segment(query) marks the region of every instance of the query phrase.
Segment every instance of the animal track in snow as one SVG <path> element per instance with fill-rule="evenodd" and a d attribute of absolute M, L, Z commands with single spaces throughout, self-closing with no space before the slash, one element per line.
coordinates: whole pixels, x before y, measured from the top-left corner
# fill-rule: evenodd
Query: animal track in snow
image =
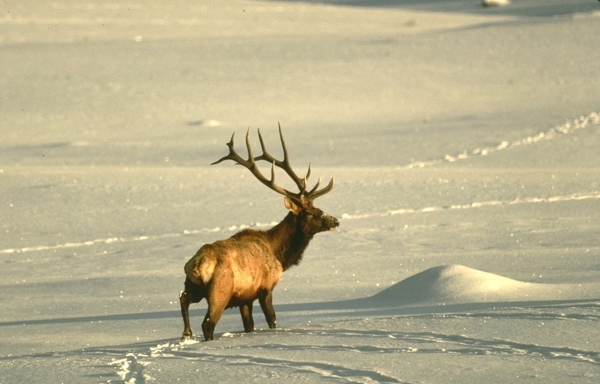
<path fill-rule="evenodd" d="M 474 356 L 520 357 L 524 356 L 559 361 L 564 360 L 596 366 L 600 365 L 600 352 L 564 346 L 543 345 L 500 338 L 490 338 L 470 336 L 459 334 L 424 331 L 420 332 L 405 332 L 394 330 L 387 331 L 374 329 L 363 330 L 337 327 L 346 321 L 329 323 L 334 328 L 308 329 L 288 329 L 282 334 L 285 338 L 279 342 L 262 342 L 265 340 L 251 340 L 247 343 L 235 344 L 236 353 L 232 353 L 231 345 L 224 347 L 218 344 L 210 348 L 200 342 L 176 343 L 167 342 L 150 348 L 150 353 L 127 353 L 125 359 L 117 360 L 111 364 L 119 366 L 117 374 L 121 377 L 147 380 L 150 376 L 140 368 L 153 364 L 160 366 L 160 359 L 180 359 L 202 363 L 250 366 L 258 366 L 271 370 L 283 372 L 300 372 L 304 374 L 312 374 L 323 379 L 336 379 L 343 382 L 382 382 L 401 383 L 405 381 L 374 368 L 351 367 L 343 363 L 343 356 L 357 353 L 366 357 L 387 354 L 397 355 L 406 354 L 429 355 L 436 354 Z M 324 354 L 342 356 L 342 360 L 335 362 L 323 362 L 313 358 Z M 295 356 L 297 351 L 313 351 L 312 358 L 306 359 L 288 358 L 284 356 Z M 425 316 L 438 316 L 434 314 L 400 316 L 407 319 Z M 443 314 L 446 319 L 452 319 L 453 313 Z M 469 316 L 469 313 L 456 313 L 457 316 Z M 202 344 L 197 348 L 193 344 Z M 277 351 L 275 358 L 272 351 Z M 253 336 L 260 338 L 259 333 Z"/>
<path fill-rule="evenodd" d="M 481 355 L 521 355 L 542 356 L 547 359 L 568 359 L 595 364 L 600 364 L 600 353 L 593 351 L 585 351 L 567 347 L 556 347 L 522 343 L 506 340 L 497 339 L 489 340 L 468 337 L 461 335 L 444 335 L 431 332 L 415 333 L 409 333 L 387 332 L 385 336 L 380 336 L 390 339 L 395 339 L 402 343 L 409 342 L 412 346 L 387 347 L 371 345 L 330 344 L 326 345 L 296 345 L 276 344 L 252 345 L 253 350 L 261 349 L 270 350 L 274 349 L 283 350 L 288 349 L 317 350 L 330 353 L 344 351 L 366 353 L 419 353 L 430 354 L 435 353 Z M 364 334 L 357 334 L 353 331 L 349 331 L 347 335 L 341 335 L 336 331 L 337 337 L 364 337 Z M 426 346 L 434 343 L 436 346 Z"/>
<path fill-rule="evenodd" d="M 521 199 L 519 198 L 509 201 L 493 200 L 460 205 L 454 205 L 438 207 L 433 206 L 429 207 L 414 209 L 407 208 L 403 209 L 391 210 L 385 212 L 360 214 L 355 215 L 347 214 L 342 214 L 342 219 L 360 219 L 374 217 L 381 217 L 386 216 L 407 214 L 435 212 L 453 210 L 461 210 L 494 206 L 501 206 L 525 204 L 548 203 L 600 199 L 600 193 L 578 193 L 574 194 L 561 196 L 525 198 Z"/>
<path fill-rule="evenodd" d="M 218 353 L 212 353 L 199 350 L 187 350 L 185 347 L 190 343 L 166 343 L 149 349 L 151 349 L 151 358 L 182 358 L 188 360 L 213 363 L 218 362 L 230 364 L 255 365 L 287 370 L 288 369 L 294 372 L 302 372 L 315 374 L 325 379 L 340 379 L 347 382 L 375 382 L 404 383 L 398 379 L 373 370 L 356 369 L 341 365 L 321 362 L 296 360 L 258 356 L 256 353 L 252 354 L 222 355 Z M 260 346 L 255 345 L 251 347 L 251 351 L 264 350 L 270 350 L 277 347 L 272 345 Z M 297 348 L 297 345 L 282 345 L 282 347 Z M 142 363 L 147 365 L 151 363 L 146 361 Z"/>
<path fill-rule="evenodd" d="M 465 150 L 461 153 L 452 155 L 448 154 L 441 158 L 425 161 L 416 161 L 404 166 L 398 168 L 405 169 L 420 168 L 432 166 L 442 163 L 448 163 L 463 160 L 475 156 L 486 156 L 492 153 L 500 151 L 533 144 L 543 141 L 553 140 L 561 135 L 569 134 L 578 130 L 584 129 L 590 126 L 600 124 L 600 112 L 591 112 L 590 114 L 568 121 L 561 125 L 556 126 L 550 129 L 531 136 L 524 137 L 515 141 L 503 141 L 495 146 L 489 147 L 477 148 L 470 150 Z"/>
<path fill-rule="evenodd" d="M 109 364 L 119 367 L 116 372 L 120 379 L 126 384 L 131 384 L 146 383 L 147 380 L 151 380 L 151 377 L 143 372 L 145 366 L 149 365 L 149 362 L 137 360 L 138 358 L 143 356 L 132 353 L 128 353 L 125 358 L 113 361 Z"/>

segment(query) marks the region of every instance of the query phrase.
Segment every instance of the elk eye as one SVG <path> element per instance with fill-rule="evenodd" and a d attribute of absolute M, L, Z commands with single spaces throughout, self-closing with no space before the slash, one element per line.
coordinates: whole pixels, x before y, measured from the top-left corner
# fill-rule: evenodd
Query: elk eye
<path fill-rule="evenodd" d="M 306 215 L 309 216 L 313 216 L 312 212 L 306 211 Z"/>

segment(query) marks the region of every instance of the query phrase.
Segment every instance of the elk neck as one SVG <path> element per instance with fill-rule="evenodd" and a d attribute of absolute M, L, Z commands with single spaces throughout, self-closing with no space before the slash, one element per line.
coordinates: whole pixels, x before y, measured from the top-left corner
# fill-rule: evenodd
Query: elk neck
<path fill-rule="evenodd" d="M 300 221 L 297 216 L 290 212 L 281 222 L 267 232 L 271 239 L 275 255 L 282 265 L 284 271 L 288 269 L 292 266 L 300 263 L 303 254 L 313 236 L 312 234 L 303 232 Z"/>

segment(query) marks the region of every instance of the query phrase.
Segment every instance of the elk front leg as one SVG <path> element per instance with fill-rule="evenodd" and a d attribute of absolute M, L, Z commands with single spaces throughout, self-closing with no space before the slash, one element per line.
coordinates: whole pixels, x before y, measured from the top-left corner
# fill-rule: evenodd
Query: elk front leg
<path fill-rule="evenodd" d="M 272 300 L 272 291 L 265 291 L 259 298 L 259 302 L 262 310 L 265 316 L 267 322 L 270 328 L 272 329 L 276 328 L 276 315 L 273 307 Z"/>
<path fill-rule="evenodd" d="M 242 319 L 244 327 L 245 332 L 250 332 L 254 331 L 254 323 L 252 315 L 252 302 L 240 305 L 240 312 Z"/>

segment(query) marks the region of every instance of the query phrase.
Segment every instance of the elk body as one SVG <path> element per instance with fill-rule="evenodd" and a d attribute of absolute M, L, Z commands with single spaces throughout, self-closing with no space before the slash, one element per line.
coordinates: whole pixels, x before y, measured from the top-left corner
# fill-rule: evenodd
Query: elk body
<path fill-rule="evenodd" d="M 311 190 L 307 190 L 307 180 L 310 175 L 310 164 L 305 178 L 298 177 L 291 167 L 280 126 L 279 131 L 284 157 L 282 161 L 277 160 L 267 153 L 260 131 L 258 133 L 263 154 L 257 157 L 253 156 L 249 141 L 249 129 L 246 138 L 248 159 L 244 159 L 237 154 L 233 147 L 234 134 L 228 144 L 229 154 L 214 163 L 219 163 L 225 160 L 232 160 L 250 170 L 255 177 L 269 188 L 285 196 L 284 203 L 289 212 L 281 222 L 269 230 L 265 231 L 246 229 L 227 239 L 204 245 L 186 264 L 184 269 L 186 274 L 185 287 L 180 296 L 181 311 L 184 323 L 183 340 L 193 337 L 189 317 L 189 306 L 205 298 L 208 303 L 208 309 L 202 324 L 203 333 L 205 340 L 212 340 L 215 327 L 226 308 L 239 307 L 245 332 L 254 331 L 252 312 L 252 304 L 257 298 L 270 328 L 276 328 L 276 317 L 272 302 L 272 292 L 284 271 L 300 262 L 304 251 L 315 234 L 337 228 L 339 224 L 338 220 L 312 205 L 316 198 L 329 192 L 333 187 L 333 177 L 327 186 L 319 190 L 320 179 Z M 275 167 L 282 169 L 294 182 L 300 191 L 295 193 L 275 184 Z M 259 171 L 256 161 L 266 161 L 272 164 L 270 180 Z"/>

